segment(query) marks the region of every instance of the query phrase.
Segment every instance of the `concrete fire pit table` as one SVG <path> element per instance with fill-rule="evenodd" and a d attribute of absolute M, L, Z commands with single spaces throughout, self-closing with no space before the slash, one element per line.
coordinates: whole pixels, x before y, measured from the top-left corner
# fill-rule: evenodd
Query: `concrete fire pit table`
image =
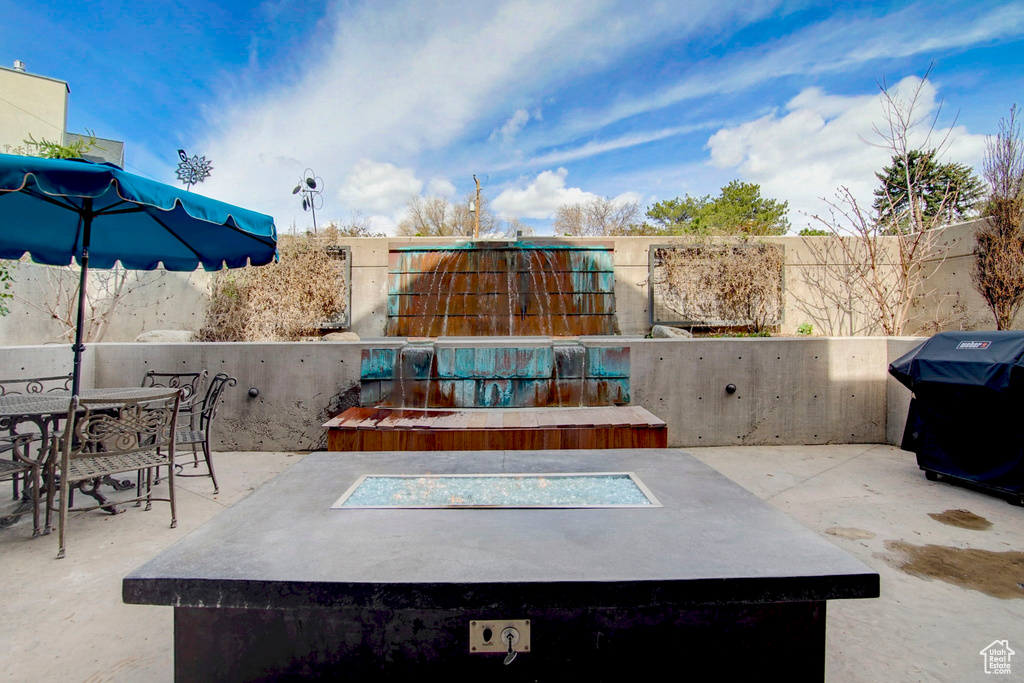
<path fill-rule="evenodd" d="M 633 676 L 660 663 L 691 675 L 716 674 L 731 680 L 766 677 L 773 670 L 794 681 L 824 677 L 826 600 L 878 597 L 878 574 L 686 453 L 668 448 L 582 451 L 546 451 L 314 453 L 123 579 L 123 598 L 126 603 L 174 606 L 175 673 L 178 680 L 248 680 L 265 677 L 420 675 L 425 671 L 546 680 L 567 676 L 606 680 L 613 674 Z M 331 509 L 361 475 L 502 473 L 632 472 L 662 506 L 591 509 Z M 520 620 L 515 634 L 518 656 L 505 667 L 508 646 L 498 635 L 507 620 Z M 476 647 L 485 625 L 493 647 Z"/>

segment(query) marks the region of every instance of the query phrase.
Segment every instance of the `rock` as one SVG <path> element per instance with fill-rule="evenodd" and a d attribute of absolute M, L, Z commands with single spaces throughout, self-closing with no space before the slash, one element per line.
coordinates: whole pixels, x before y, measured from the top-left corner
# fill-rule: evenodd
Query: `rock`
<path fill-rule="evenodd" d="M 136 337 L 135 342 L 160 343 L 182 343 L 195 341 L 195 333 L 190 330 L 154 330 L 143 333 Z"/>
<path fill-rule="evenodd" d="M 350 332 L 332 332 L 324 335 L 319 339 L 322 341 L 360 341 L 360 337 L 356 333 Z"/>
<path fill-rule="evenodd" d="M 684 329 L 661 325 L 654 325 L 651 332 L 653 338 L 692 338 L 693 336 L 690 332 Z"/>

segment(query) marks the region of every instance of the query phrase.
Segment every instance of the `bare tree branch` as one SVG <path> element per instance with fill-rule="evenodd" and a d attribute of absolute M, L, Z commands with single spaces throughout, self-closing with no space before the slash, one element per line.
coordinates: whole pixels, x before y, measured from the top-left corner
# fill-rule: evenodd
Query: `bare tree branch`
<path fill-rule="evenodd" d="M 848 334 L 881 333 L 887 335 L 904 335 L 912 321 L 921 324 L 935 323 L 934 319 L 920 321 L 915 306 L 935 291 L 926 284 L 927 276 L 940 266 L 952 245 L 941 243 L 941 232 L 934 230 L 949 212 L 947 206 L 957 198 L 954 188 L 948 188 L 944 196 L 938 197 L 939 210 L 930 215 L 924 211 L 921 179 L 911 172 L 910 157 L 919 146 L 911 142 L 911 134 L 922 123 L 917 110 L 930 69 L 909 95 L 889 89 L 884 80 L 879 83 L 882 95 L 884 125 L 873 126 L 878 139 L 868 143 L 888 150 L 905 171 L 906 202 L 886 192 L 881 213 L 899 217 L 896 223 L 907 228 L 888 232 L 876 211 L 861 206 L 847 187 L 839 188 L 833 201 L 825 200 L 829 211 L 810 217 L 830 233 L 831 237 L 804 237 L 804 243 L 813 260 L 804 266 L 803 278 L 810 294 L 797 302 L 800 308 L 829 334 Z M 949 145 L 948 135 L 936 146 L 930 143 L 937 122 L 934 117 L 924 135 L 925 145 L 942 150 Z"/>

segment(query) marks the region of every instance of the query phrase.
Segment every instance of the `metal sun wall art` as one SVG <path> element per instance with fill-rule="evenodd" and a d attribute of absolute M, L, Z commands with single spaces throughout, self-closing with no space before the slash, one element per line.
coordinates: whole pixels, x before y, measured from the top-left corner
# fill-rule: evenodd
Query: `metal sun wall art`
<path fill-rule="evenodd" d="M 186 185 L 186 189 L 189 190 L 191 185 L 201 183 L 211 175 L 212 166 L 212 162 L 204 156 L 193 155 L 190 159 L 183 149 L 178 149 L 178 154 L 181 161 L 177 168 L 177 176 L 180 181 Z"/>

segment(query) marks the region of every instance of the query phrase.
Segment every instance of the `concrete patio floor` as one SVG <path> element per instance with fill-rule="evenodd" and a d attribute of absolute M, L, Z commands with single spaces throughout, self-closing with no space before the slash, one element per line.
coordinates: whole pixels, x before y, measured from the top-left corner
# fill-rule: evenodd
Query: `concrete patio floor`
<path fill-rule="evenodd" d="M 926 481 L 911 454 L 886 445 L 838 445 L 685 449 L 829 541 L 855 556 L 881 574 L 881 599 L 829 602 L 826 675 L 830 681 L 963 681 L 987 679 L 980 651 L 995 640 L 1008 639 L 1013 650 L 1011 681 L 1024 677 L 1024 518 L 1024 509 L 987 495 L 951 485 Z M 222 493 L 214 497 L 209 478 L 178 478 L 179 528 L 171 530 L 167 503 L 155 503 L 151 512 L 132 507 L 117 517 L 97 512 L 75 514 L 70 521 L 67 559 L 56 561 L 57 536 L 31 538 L 31 516 L 0 530 L 0 570 L 5 589 L 0 608 L 0 678 L 13 681 L 169 681 L 173 678 L 171 608 L 121 604 L 121 577 L 305 456 L 300 453 L 217 453 L 216 460 Z M 956 579 L 960 584 L 919 576 L 899 568 L 917 548 L 936 545 L 919 562 Z M 11 507 L 9 487 L 0 502 L 0 516 Z M 950 559 L 969 563 L 960 569 L 949 564 Z M 989 552 L 961 553 L 949 549 L 969 549 Z M 1002 597 L 994 597 L 979 590 L 997 591 Z"/>

